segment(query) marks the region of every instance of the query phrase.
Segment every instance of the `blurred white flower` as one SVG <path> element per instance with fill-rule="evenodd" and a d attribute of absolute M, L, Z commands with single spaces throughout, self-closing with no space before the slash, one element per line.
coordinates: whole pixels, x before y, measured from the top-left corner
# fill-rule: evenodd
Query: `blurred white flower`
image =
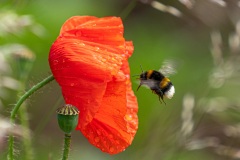
<path fill-rule="evenodd" d="M 30 30 L 31 32 L 40 37 L 44 36 L 46 35 L 46 31 L 45 28 L 41 25 L 35 22 L 31 15 L 19 15 L 14 12 L 15 11 L 8 10 L 4 11 L 4 10 L 0 12 L 0 37 L 4 37 L 8 35 L 9 34 L 19 34 L 26 29 Z"/>

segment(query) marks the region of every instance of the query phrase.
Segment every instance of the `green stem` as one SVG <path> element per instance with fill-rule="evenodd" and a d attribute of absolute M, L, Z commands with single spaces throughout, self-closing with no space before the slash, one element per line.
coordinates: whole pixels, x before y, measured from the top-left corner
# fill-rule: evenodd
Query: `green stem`
<path fill-rule="evenodd" d="M 15 122 L 16 114 L 17 114 L 20 107 L 25 100 L 35 92 L 53 80 L 54 80 L 54 79 L 53 75 L 50 75 L 50 76 L 46 78 L 34 86 L 28 91 L 18 100 L 17 104 L 16 104 L 11 112 L 10 121 L 13 126 Z M 14 139 L 13 135 L 10 135 L 9 137 L 9 141 L 8 156 L 8 160 L 14 160 Z"/>
<path fill-rule="evenodd" d="M 31 137 L 28 131 L 24 131 L 23 134 L 23 140 L 22 138 L 23 145 L 23 149 L 24 153 L 23 155 L 24 159 L 31 160 L 35 159 L 33 158 L 34 154 L 33 153 L 33 149 L 31 139 Z M 25 102 L 20 109 L 19 110 L 19 116 L 21 123 L 22 126 L 28 130 L 29 128 L 29 118 L 27 110 L 27 106 L 25 104 L 24 106 Z"/>
<path fill-rule="evenodd" d="M 17 103 L 13 109 L 11 113 L 10 120 L 13 124 L 14 123 L 16 116 L 17 113 L 22 103 L 30 96 L 35 92 L 44 86 L 48 83 L 52 81 L 53 79 L 54 81 L 54 79 L 53 75 L 48 76 L 50 77 L 45 78 L 45 79 L 34 86 L 28 91 L 19 99 Z"/>
<path fill-rule="evenodd" d="M 8 150 L 8 154 L 7 159 L 10 160 L 14 160 L 14 139 L 13 135 L 10 135 L 9 138 L 9 142 L 7 143 L 9 143 L 8 147 L 9 145 Z"/>
<path fill-rule="evenodd" d="M 127 8 L 126 6 L 122 12 L 121 10 L 120 16 L 123 20 L 128 16 L 135 7 L 137 3 L 137 0 L 132 0 L 127 6 Z"/>
<path fill-rule="evenodd" d="M 23 148 L 24 154 L 22 154 L 24 159 L 33 160 L 34 158 L 33 159 L 34 154 L 33 153 L 33 149 L 31 139 L 29 132 L 30 131 L 24 131 L 23 134 L 23 140 L 22 138 Z M 23 127 L 27 130 L 29 130 L 29 115 L 27 111 L 27 108 L 26 103 L 23 103 L 20 109 L 19 110 L 19 119 L 21 123 L 22 127 Z M 20 87 L 17 95 L 20 95 L 20 92 L 24 90 L 25 90 L 26 86 L 26 82 L 29 74 L 32 67 L 32 63 L 30 63 L 27 68 L 29 69 L 24 69 L 25 72 L 23 72 L 19 71 L 20 75 L 20 79 L 19 77 L 21 83 L 21 87 Z M 23 67 L 19 67 L 17 68 L 21 68 Z M 21 64 L 20 62 L 19 64 Z"/>
<path fill-rule="evenodd" d="M 63 152 L 62 160 L 68 160 L 70 147 L 71 141 L 71 134 L 65 133 L 64 143 L 64 147 Z"/>

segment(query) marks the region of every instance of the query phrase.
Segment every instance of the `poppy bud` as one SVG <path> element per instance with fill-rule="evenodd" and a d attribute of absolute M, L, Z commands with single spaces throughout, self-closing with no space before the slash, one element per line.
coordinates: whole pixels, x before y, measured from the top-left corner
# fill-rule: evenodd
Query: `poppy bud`
<path fill-rule="evenodd" d="M 28 73 L 31 69 L 34 61 L 35 61 L 35 55 L 31 50 L 26 47 L 27 46 L 21 45 L 16 44 L 11 46 L 12 50 L 11 48 L 11 54 L 16 63 L 20 73 L 19 74 L 23 74 L 25 73 L 21 73 L 22 72 L 26 72 L 25 74 L 28 74 Z"/>
<path fill-rule="evenodd" d="M 56 112 L 58 113 L 57 118 L 58 116 L 58 122 L 59 126 L 63 132 L 70 134 L 68 133 L 70 133 L 76 128 L 78 121 L 79 110 L 74 106 L 69 104 L 67 104 L 62 107 L 58 108 Z"/>

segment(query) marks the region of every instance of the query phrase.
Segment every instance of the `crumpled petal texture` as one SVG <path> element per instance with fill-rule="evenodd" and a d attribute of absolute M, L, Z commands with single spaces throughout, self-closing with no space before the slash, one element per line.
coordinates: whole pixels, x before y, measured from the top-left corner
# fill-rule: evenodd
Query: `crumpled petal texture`
<path fill-rule="evenodd" d="M 121 19 L 117 17 L 109 17 L 99 18 L 91 16 L 76 16 L 67 20 L 62 27 L 59 36 L 50 49 L 49 60 L 50 67 L 55 78 L 61 87 L 63 96 L 65 100 L 66 104 L 71 104 L 77 107 L 80 111 L 79 121 L 76 129 L 81 131 L 86 138 L 94 145 L 103 151 L 111 154 L 115 154 L 122 151 L 131 144 L 138 128 L 138 116 L 137 118 L 138 107 L 137 100 L 132 90 L 129 73 L 130 74 L 128 59 L 133 52 L 133 44 L 129 41 L 125 41 L 123 34 L 123 25 Z"/>

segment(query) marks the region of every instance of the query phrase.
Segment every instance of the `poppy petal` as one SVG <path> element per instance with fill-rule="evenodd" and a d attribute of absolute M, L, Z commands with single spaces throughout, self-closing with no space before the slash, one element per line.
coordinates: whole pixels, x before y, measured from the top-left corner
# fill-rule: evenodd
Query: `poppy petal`
<path fill-rule="evenodd" d="M 87 41 L 103 44 L 107 45 L 116 46 L 124 45 L 125 41 L 123 37 L 123 27 L 121 19 L 118 17 L 107 17 L 103 18 L 89 17 L 77 17 L 75 16 L 66 21 L 63 26 L 60 33 L 60 36 L 72 36 L 77 37 L 82 40 Z"/>
<path fill-rule="evenodd" d="M 92 121 L 85 127 L 80 129 L 85 136 L 89 139 L 90 143 L 98 147 L 103 151 L 111 154 L 115 154 L 122 151 L 131 144 L 134 136 L 138 127 L 138 123 L 137 112 L 138 111 L 136 98 L 133 93 L 131 88 L 131 84 L 129 78 L 127 78 L 123 81 L 117 81 L 117 79 L 122 79 L 123 77 L 117 78 L 111 82 L 108 83 L 101 105 L 98 111 Z M 122 74 L 119 75 L 126 77 L 126 75 Z"/>
<path fill-rule="evenodd" d="M 103 151 L 111 154 L 115 154 L 122 151 L 131 144 L 138 127 L 137 111 L 138 111 L 136 98 L 132 90 L 129 76 L 130 72 L 127 60 L 133 52 L 133 46 L 132 42 L 125 41 L 123 37 L 123 27 L 121 19 L 117 17 L 112 17 L 98 18 L 91 16 L 75 16 L 66 21 L 62 27 L 59 36 L 50 49 L 49 60 L 50 67 L 55 78 L 61 87 L 63 96 L 67 104 L 71 104 L 77 107 L 80 111 L 79 121 L 76 129 L 80 130 L 88 139 L 91 143 L 99 148 Z"/>

